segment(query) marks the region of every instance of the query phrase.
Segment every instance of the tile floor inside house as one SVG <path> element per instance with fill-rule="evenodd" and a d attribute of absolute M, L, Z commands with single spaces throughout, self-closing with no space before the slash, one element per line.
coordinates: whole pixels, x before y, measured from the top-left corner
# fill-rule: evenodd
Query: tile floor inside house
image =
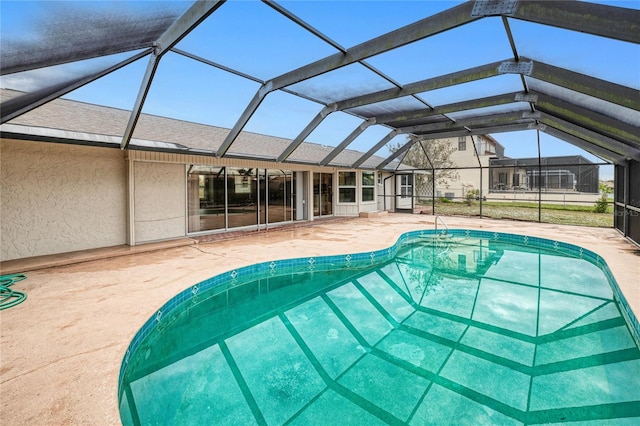
<path fill-rule="evenodd" d="M 19 261 L 2 263 L 2 273 L 25 272 L 28 278 L 14 285 L 16 290 L 25 291 L 29 297 L 24 303 L 1 313 L 0 385 L 4 394 L 2 420 L 8 424 L 119 424 L 117 393 L 118 374 L 124 353 L 134 335 L 146 320 L 170 298 L 189 286 L 222 272 L 259 262 L 294 257 L 332 255 L 353 252 L 355 246 L 362 252 L 392 246 L 403 232 L 419 229 L 434 229 L 434 216 L 392 214 L 387 216 L 330 221 L 291 228 L 277 229 L 195 244 L 188 239 L 151 246 L 95 250 L 77 254 L 47 257 L 41 265 L 50 266 L 39 270 L 37 262 Z M 640 274 L 640 249 L 624 239 L 616 230 L 463 218 L 444 218 L 450 228 L 478 229 L 543 237 L 578 245 L 603 256 L 636 315 L 640 317 L 640 297 L 638 285 Z M 435 385 L 429 397 L 449 400 L 456 397 L 445 388 Z M 334 406 L 337 396 L 328 391 L 317 404 Z M 354 370 L 353 377 L 344 377 L 345 383 L 357 387 L 359 371 Z M 478 378 L 462 377 L 458 379 L 473 387 Z M 75 257 L 84 261 L 63 266 L 64 262 L 73 262 Z M 461 364 L 470 360 L 458 359 Z"/>

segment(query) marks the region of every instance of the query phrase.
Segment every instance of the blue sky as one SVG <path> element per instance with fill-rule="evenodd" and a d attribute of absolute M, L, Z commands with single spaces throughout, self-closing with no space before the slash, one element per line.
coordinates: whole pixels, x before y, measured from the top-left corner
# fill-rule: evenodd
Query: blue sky
<path fill-rule="evenodd" d="M 227 2 L 176 47 L 261 79 L 265 80 L 337 52 L 334 48 L 308 33 L 261 2 L 245 0 Z M 170 52 L 163 57 L 142 112 L 231 128 L 260 85 Z M 513 57 L 500 18 L 487 18 L 371 58 L 367 62 L 402 84 Z M 511 19 L 510 24 L 520 55 L 597 77 L 640 90 L 640 46 Z M 456 5 L 456 1 L 283 1 L 279 3 L 342 46 L 347 48 Z M 80 2 L 3 0 L 0 4 L 0 33 L 4 50 L 6 41 L 29 40 L 36 45 L 42 41 L 44 27 L 52 21 L 61 29 L 84 13 L 135 15 L 151 8 L 163 8 L 179 12 L 187 9 L 192 2 L 162 2 L 84 1 Z M 244 130 L 290 138 L 295 137 L 322 108 L 320 104 L 285 93 L 277 92 L 269 94 Z M 320 77 L 294 85 L 292 89 L 331 101 L 393 86 L 358 64 L 353 64 Z M 144 59 L 69 94 L 68 98 L 126 109 L 133 107 L 147 61 Z M 0 86 L 27 90 L 87 72 L 122 59 L 125 54 L 3 77 Z M 496 94 L 496 84 L 502 93 L 523 90 L 518 76 L 507 75 L 419 95 L 434 106 L 469 98 Z M 309 137 L 307 141 L 336 146 L 363 121 L 343 112 L 332 113 Z M 537 136 L 535 130 L 494 135 L 511 157 L 537 156 Z M 575 147 L 541 132 L 542 154 L 547 156 L 581 154 L 593 158 Z M 365 151 L 390 131 L 376 124 L 368 129 L 348 147 Z M 638 10 L 640 0 L 600 2 Z M 612 174 L 603 168 L 603 178 Z M 384 148 L 378 155 L 387 156 Z"/>

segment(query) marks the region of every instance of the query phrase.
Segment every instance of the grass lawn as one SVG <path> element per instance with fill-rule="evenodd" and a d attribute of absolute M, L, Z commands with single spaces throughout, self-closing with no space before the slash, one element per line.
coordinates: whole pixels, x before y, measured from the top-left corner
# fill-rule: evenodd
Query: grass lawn
<path fill-rule="evenodd" d="M 541 215 L 541 221 L 547 223 L 577 225 L 597 227 L 613 227 L 613 211 L 610 206 L 606 213 L 593 213 L 593 206 L 542 204 Z M 538 221 L 538 203 L 517 202 L 519 203 L 482 202 L 482 216 L 498 219 L 509 219 L 529 221 Z M 434 214 L 446 215 L 480 216 L 480 203 L 476 201 L 469 205 L 463 202 L 446 202 L 436 201 Z M 425 206 L 430 208 L 430 203 Z"/>

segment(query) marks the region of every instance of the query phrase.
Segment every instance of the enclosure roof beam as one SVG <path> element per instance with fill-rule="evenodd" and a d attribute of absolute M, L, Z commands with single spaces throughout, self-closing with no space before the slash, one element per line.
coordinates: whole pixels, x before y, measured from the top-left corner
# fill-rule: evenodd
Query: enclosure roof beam
<path fill-rule="evenodd" d="M 338 110 L 344 110 L 357 107 L 429 91 L 474 81 L 499 75 L 500 66 L 504 63 L 516 63 L 510 59 L 506 61 L 499 61 L 444 75 L 419 81 L 404 85 L 401 89 L 395 88 L 374 92 L 343 100 L 336 102 Z"/>
<path fill-rule="evenodd" d="M 347 110 L 353 108 L 406 96 L 510 73 L 516 73 L 544 81 L 565 88 L 636 110 L 640 110 L 640 99 L 637 95 L 637 90 L 621 85 L 527 58 L 521 58 L 520 61 L 508 60 L 500 61 L 404 85 L 401 89 L 397 88 L 383 90 L 366 94 L 336 102 L 338 111 Z M 377 122 L 384 122 L 387 118 L 379 117 Z"/>
<path fill-rule="evenodd" d="M 383 147 L 395 137 L 400 133 L 396 130 L 392 130 L 391 132 L 386 135 L 375 145 L 364 154 L 355 162 L 351 166 L 351 168 L 356 169 Z"/>
<path fill-rule="evenodd" d="M 115 71 L 151 53 L 151 49 L 147 49 L 118 63 L 95 73 L 68 81 L 30 93 L 25 94 L 18 97 L 12 98 L 4 102 L 0 106 L 0 124 L 4 123 L 47 103 Z"/>
<path fill-rule="evenodd" d="M 203 21 L 220 7 L 227 0 L 200 0 L 195 3 L 163 33 L 153 45 L 154 51 L 150 58 L 133 108 L 122 139 L 121 148 L 126 149 L 129 144 L 139 117 L 158 65 L 161 58 L 167 52 Z"/>
<path fill-rule="evenodd" d="M 262 2 L 284 16 L 288 19 L 300 26 L 329 45 L 342 52 L 346 52 L 346 49 L 338 43 L 299 17 L 292 13 L 288 10 L 272 0 L 262 0 Z"/>
<path fill-rule="evenodd" d="M 264 81 L 258 78 L 229 67 L 223 65 L 218 63 L 186 51 L 173 47 L 171 51 L 178 54 L 202 63 L 235 75 L 260 84 L 264 84 Z"/>
<path fill-rule="evenodd" d="M 282 162 L 286 160 L 298 147 L 317 127 L 329 114 L 335 111 L 335 104 L 331 104 L 333 105 L 326 106 L 321 110 L 293 140 L 286 149 L 282 152 L 278 158 L 278 162 Z"/>
<path fill-rule="evenodd" d="M 471 16 L 472 2 L 466 2 L 457 6 L 367 41 L 348 49 L 343 53 L 337 53 L 301 67 L 277 77 L 272 80 L 273 90 L 279 89 L 359 61 L 425 38 L 429 37 L 479 19 Z"/>
<path fill-rule="evenodd" d="M 152 54 L 149 59 L 137 97 L 122 138 L 121 145 L 121 149 L 126 149 L 128 146 L 132 137 L 136 125 L 142 110 L 143 105 L 149 90 L 159 62 L 160 57 Z"/>
<path fill-rule="evenodd" d="M 173 47 L 171 51 L 180 55 L 221 70 L 252 81 L 261 85 L 265 83 L 264 81 L 256 77 L 240 71 L 202 57 L 186 51 Z M 285 88 L 280 91 L 320 104 L 325 104 L 324 102 L 316 98 Z"/>
<path fill-rule="evenodd" d="M 580 148 L 592 154 L 597 157 L 604 159 L 618 165 L 622 165 L 626 164 L 626 160 L 625 156 L 619 154 L 580 138 L 557 129 L 551 126 L 544 126 L 543 132 Z"/>
<path fill-rule="evenodd" d="M 325 166 L 328 164 L 338 155 L 351 143 L 359 136 L 369 127 L 375 123 L 375 120 L 371 119 L 368 119 L 364 121 L 336 147 L 322 160 L 320 161 L 320 165 Z"/>
<path fill-rule="evenodd" d="M 340 52 L 346 53 L 347 49 L 324 34 L 308 23 L 284 8 L 272 0 L 261 0 L 266 4 L 290 20 L 303 28 Z M 389 76 L 365 61 L 360 59 L 359 63 L 371 71 L 392 84 L 398 88 L 402 87 L 399 83 Z M 413 97 L 423 104 L 428 105 L 423 100 L 416 96 Z"/>
<path fill-rule="evenodd" d="M 633 146 L 640 147 L 640 123 L 636 126 L 611 117 L 546 94 L 538 92 L 531 92 L 538 94 L 537 110 L 557 117 L 569 122 L 574 122 L 582 127 L 602 134 Z"/>
<path fill-rule="evenodd" d="M 225 0 L 197 0 L 187 11 L 160 36 L 154 45 L 158 50 L 157 54 L 161 56 L 172 48 L 195 28 L 227 1 Z"/>
<path fill-rule="evenodd" d="M 378 164 L 375 168 L 378 170 L 382 170 L 390 163 L 395 159 L 410 149 L 413 144 L 417 141 L 417 139 L 410 137 L 408 141 L 404 145 L 400 147 L 384 160 Z"/>
<path fill-rule="evenodd" d="M 632 109 L 640 110 L 640 96 L 638 96 L 638 90 L 604 80 L 540 62 L 534 60 L 534 65 L 530 77 L 537 79 L 562 87 Z"/>
<path fill-rule="evenodd" d="M 463 128 L 454 129 L 449 131 L 434 131 L 414 134 L 422 140 L 440 139 L 463 136 L 474 135 L 485 135 L 495 133 L 513 132 L 516 131 L 527 130 L 536 128 L 535 122 L 532 120 L 527 122 L 515 123 L 500 124 L 486 127 L 470 128 L 467 129 Z"/>
<path fill-rule="evenodd" d="M 268 93 L 351 64 L 388 51 L 415 41 L 420 40 L 476 20 L 481 18 L 471 16 L 472 2 L 466 2 L 457 6 L 367 41 L 353 47 L 308 64 L 267 81 L 257 92 L 221 145 L 217 154 L 220 158 L 224 155 L 246 125 Z"/>
<path fill-rule="evenodd" d="M 613 139 L 594 131 L 582 127 L 576 124 L 568 122 L 547 113 L 541 112 L 540 122 L 547 126 L 550 126 L 569 134 L 601 147 L 618 154 L 635 160 L 640 162 L 640 149 L 626 144 L 617 140 Z"/>
<path fill-rule="evenodd" d="M 494 133 L 510 132 L 531 129 L 534 124 L 531 120 L 530 122 L 501 125 L 497 125 L 472 129 L 462 128 L 449 131 L 436 131 L 420 134 L 413 134 L 408 142 L 394 152 L 382 162 L 377 165 L 376 169 L 381 170 L 392 161 L 410 148 L 412 144 L 419 140 L 431 140 L 461 136 L 476 135 L 484 135 Z"/>
<path fill-rule="evenodd" d="M 518 1 L 515 12 L 506 16 L 517 19 L 590 34 L 632 43 L 640 44 L 640 10 L 583 2 L 560 0 L 549 1 L 545 0 L 528 0 L 526 1 Z"/>
<path fill-rule="evenodd" d="M 231 146 L 258 108 L 266 96 L 271 90 L 270 83 L 267 82 L 260 87 L 230 131 L 227 135 L 217 151 L 216 156 L 223 158 Z"/>
<path fill-rule="evenodd" d="M 432 109 L 422 109 L 411 111 L 380 115 L 375 117 L 377 123 L 380 124 L 386 123 L 396 127 L 401 126 L 403 121 L 413 120 L 455 112 L 519 102 L 535 102 L 535 96 L 529 96 L 523 92 L 515 92 L 458 102 L 439 106 Z"/>
<path fill-rule="evenodd" d="M 488 126 L 525 121 L 530 122 L 536 118 L 536 115 L 527 110 L 496 114 L 478 116 L 474 116 L 459 120 L 456 122 L 442 121 L 421 125 L 402 127 L 397 129 L 403 133 L 422 134 L 426 132 L 435 131 L 451 130 L 464 129 L 465 127 Z"/>

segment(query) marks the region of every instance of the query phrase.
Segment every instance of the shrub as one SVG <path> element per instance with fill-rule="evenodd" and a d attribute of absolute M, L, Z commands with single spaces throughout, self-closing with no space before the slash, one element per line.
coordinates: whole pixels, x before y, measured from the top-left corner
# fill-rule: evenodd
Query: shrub
<path fill-rule="evenodd" d="M 599 189 L 601 194 L 600 198 L 596 202 L 593 211 L 596 213 L 606 213 L 608 206 L 608 195 L 610 188 L 606 183 L 601 181 L 599 184 Z"/>
<path fill-rule="evenodd" d="M 605 213 L 607 212 L 608 204 L 608 195 L 605 193 L 603 193 L 600 198 L 596 201 L 593 211 L 596 213 Z"/>
<path fill-rule="evenodd" d="M 479 198 L 479 190 L 477 189 L 474 189 L 467 191 L 465 195 L 467 205 L 472 205 L 474 200 L 478 200 Z"/>

